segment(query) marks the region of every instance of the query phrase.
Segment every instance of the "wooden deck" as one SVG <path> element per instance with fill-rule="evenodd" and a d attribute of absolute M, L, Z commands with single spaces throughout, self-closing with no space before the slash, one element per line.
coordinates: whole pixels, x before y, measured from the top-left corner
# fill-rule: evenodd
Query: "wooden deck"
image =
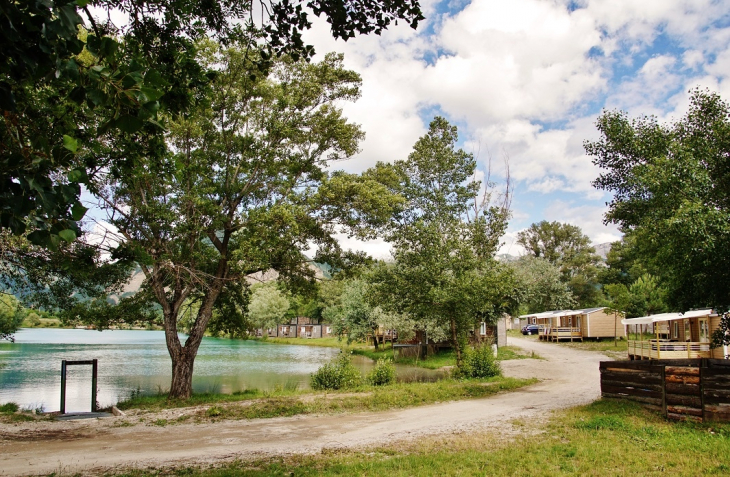
<path fill-rule="evenodd" d="M 539 339 L 547 341 L 555 341 L 555 342 L 563 340 L 578 341 L 578 340 L 582 341 L 583 337 L 580 328 L 570 327 L 547 327 L 540 330 Z"/>
<path fill-rule="evenodd" d="M 712 358 L 710 343 L 702 342 L 678 342 L 654 339 L 656 340 L 628 340 L 628 353 L 629 359 L 635 360 L 650 359 L 673 359 Z"/>

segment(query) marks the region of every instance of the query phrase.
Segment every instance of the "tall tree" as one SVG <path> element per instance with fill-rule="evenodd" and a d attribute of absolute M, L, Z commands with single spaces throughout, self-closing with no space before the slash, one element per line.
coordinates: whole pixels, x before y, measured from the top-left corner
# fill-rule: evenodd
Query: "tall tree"
<path fill-rule="evenodd" d="M 255 328 L 261 328 L 265 330 L 269 328 L 275 328 L 282 320 L 290 306 L 290 300 L 282 290 L 278 287 L 275 281 L 252 287 L 251 299 L 248 307 L 248 311 L 250 319 Z"/>
<path fill-rule="evenodd" d="M 407 160 L 394 162 L 394 170 L 400 181 L 396 187 L 407 201 L 388 232 L 388 240 L 393 246 L 392 252 L 395 260 L 392 265 L 381 265 L 375 273 L 376 292 L 393 311 L 407 314 L 422 327 L 432 322 L 447 330 L 457 353 L 457 361 L 461 366 L 463 352 L 469 332 L 474 330 L 479 322 L 496 320 L 511 304 L 508 297 L 512 289 L 511 270 L 494 260 L 494 256 L 506 227 L 509 213 L 509 191 L 499 198 L 495 195 L 494 184 L 488 181 L 480 194 L 482 184 L 474 178 L 476 163 L 472 155 L 456 147 L 458 129 L 439 116 L 431 122 L 428 133 L 418 140 Z M 381 175 L 386 169 L 381 165 Z"/>
<path fill-rule="evenodd" d="M 379 327 L 387 317 L 381 308 L 370 304 L 367 298 L 368 290 L 368 283 L 362 279 L 352 279 L 345 282 L 337 303 L 325 309 L 322 316 L 327 322 L 332 324 L 334 333 L 339 336 L 346 336 L 348 342 L 371 339 L 376 350 L 378 346 L 377 332 Z"/>
<path fill-rule="evenodd" d="M 192 114 L 171 123 L 169 140 L 174 153 L 114 166 L 97 185 L 102 204 L 121 242 L 114 255 L 134 258 L 146 276 L 144 287 L 162 309 L 167 346 L 172 360 L 171 397 L 184 398 L 191 395 L 194 359 L 214 310 L 225 296 L 233 296 L 247 274 L 274 268 L 283 280 L 293 283 L 313 277 L 303 252 L 314 245 L 320 258 L 338 266 L 341 250 L 333 235 L 341 229 L 362 237 L 372 236 L 377 222 L 391 213 L 384 207 L 390 192 L 375 181 L 342 173 L 328 174 L 324 169 L 329 162 L 355 154 L 361 134 L 359 127 L 346 121 L 336 103 L 358 98 L 359 76 L 342 68 L 342 56 L 328 55 L 322 62 L 311 64 L 284 58 L 276 64 L 268 76 L 259 71 L 250 52 L 209 43 L 200 49 L 204 66 L 219 68 L 210 96 L 201 100 Z M 182 306 L 192 300 L 197 304 L 197 313 L 184 343 L 178 338 L 178 322 Z"/>
<path fill-rule="evenodd" d="M 597 265 L 600 261 L 600 257 L 595 254 L 595 249 L 591 246 L 589 237 L 584 235 L 580 227 L 565 223 L 543 221 L 532 224 L 529 228 L 518 233 L 517 243 L 521 244 L 530 255 L 543 258 L 560 268 L 563 282 L 567 283 L 580 306 L 594 306 L 599 299 L 600 293 L 596 277 L 598 272 Z"/>
<path fill-rule="evenodd" d="M 641 248 L 643 260 L 661 274 L 660 279 L 668 288 L 668 301 L 681 309 L 709 306 L 724 308 L 730 306 L 730 196 L 730 169 L 726 154 L 730 147 L 730 106 L 716 94 L 698 89 L 691 92 L 689 110 L 684 117 L 672 123 L 660 124 L 654 116 L 631 120 L 624 112 L 606 111 L 598 118 L 597 125 L 601 137 L 598 141 L 585 143 L 586 152 L 594 157 L 593 162 L 605 171 L 594 182 L 594 187 L 614 194 L 605 218 L 607 222 L 619 224 L 623 231 L 631 233 Z"/>
<path fill-rule="evenodd" d="M 573 307 L 576 303 L 572 293 L 566 283 L 562 281 L 561 270 L 555 265 L 543 258 L 526 255 L 515 261 L 507 263 L 509 267 L 513 269 L 517 285 L 517 300 L 524 309 L 524 312 L 541 312 L 549 310 L 565 309 Z"/>
<path fill-rule="evenodd" d="M 285 53 L 293 59 L 312 57 L 314 48 L 304 43 L 300 34 L 311 27 L 311 14 L 328 20 L 333 37 L 346 40 L 358 34 L 380 33 L 394 22 L 403 21 L 415 29 L 423 18 L 418 0 L 374 1 L 363 2 L 350 0 L 296 2 L 248 0 L 26 0 L 0 0 L 0 123 L 0 227 L 19 235 L 27 232 L 30 242 L 55 249 L 62 241 L 71 242 L 81 233 L 78 223 L 87 210 L 79 200 L 82 185 L 93 190 L 95 175 L 118 163 L 127 163 L 164 147 L 165 119 L 186 113 L 206 87 L 214 71 L 197 60 L 195 41 L 210 35 L 223 42 L 239 41 L 251 51 L 264 50 L 255 56 L 257 66 L 262 72 L 271 65 L 271 58 Z M 127 137 L 129 141 L 115 141 L 115 154 L 103 150 L 110 135 Z M 157 140 L 137 141 L 140 132 Z"/>

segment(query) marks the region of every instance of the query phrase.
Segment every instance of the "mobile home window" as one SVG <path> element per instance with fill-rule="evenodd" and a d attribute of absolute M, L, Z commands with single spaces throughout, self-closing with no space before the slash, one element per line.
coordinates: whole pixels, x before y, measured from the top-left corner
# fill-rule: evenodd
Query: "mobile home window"
<path fill-rule="evenodd" d="M 674 339 L 678 339 L 679 337 L 679 323 L 676 321 L 673 322 L 672 338 Z"/>
<path fill-rule="evenodd" d="M 486 324 L 485 322 L 481 322 L 480 330 L 480 334 L 482 335 L 486 335 Z"/>
<path fill-rule="evenodd" d="M 709 327 L 708 320 L 706 319 L 700 319 L 699 321 L 700 333 L 700 342 L 708 342 L 710 341 L 709 336 Z"/>

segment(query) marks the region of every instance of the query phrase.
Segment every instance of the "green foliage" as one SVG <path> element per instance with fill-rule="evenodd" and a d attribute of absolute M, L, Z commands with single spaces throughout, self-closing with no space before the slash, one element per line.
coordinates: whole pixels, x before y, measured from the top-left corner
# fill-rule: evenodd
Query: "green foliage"
<path fill-rule="evenodd" d="M 600 257 L 595 254 L 595 249 L 591 246 L 589 237 L 584 235 L 580 227 L 564 223 L 543 221 L 532 224 L 529 228 L 518 233 L 517 243 L 525 247 L 528 253 L 537 258 L 543 258 L 560 269 L 562 283 L 567 285 L 578 305 L 582 307 L 595 306 L 601 297 L 597 281 L 597 265 L 600 261 Z"/>
<path fill-rule="evenodd" d="M 359 386 L 362 382 L 362 376 L 357 368 L 352 364 L 350 353 L 343 351 L 336 357 L 321 367 L 311 375 L 310 383 L 313 390 L 335 390 L 353 388 Z"/>
<path fill-rule="evenodd" d="M 5 414 L 11 414 L 16 412 L 19 410 L 19 406 L 15 403 L 13 402 L 10 402 L 0 405 L 0 413 Z"/>
<path fill-rule="evenodd" d="M 719 327 L 713 331 L 712 338 L 712 347 L 730 346 L 730 312 L 726 312 L 721 316 Z M 726 358 L 730 358 L 730 356 L 726 356 Z"/>
<path fill-rule="evenodd" d="M 487 378 L 501 375 L 501 367 L 495 356 L 491 345 L 487 343 L 482 343 L 472 348 L 468 347 L 465 349 L 463 361 L 455 370 L 455 377 L 464 378 Z"/>
<path fill-rule="evenodd" d="M 387 385 L 395 382 L 396 374 L 395 366 L 392 361 L 392 360 L 384 358 L 380 358 L 371 372 L 367 375 L 367 381 L 372 385 L 376 386 Z"/>
<path fill-rule="evenodd" d="M 685 309 L 712 306 L 722 309 L 730 305 L 730 247 L 726 247 L 730 240 L 730 194 L 730 172 L 725 151 L 730 150 L 730 105 L 714 93 L 697 89 L 691 92 L 689 110 L 685 116 L 672 123 L 660 124 L 654 116 L 631 120 L 624 112 L 606 111 L 598 118 L 597 125 L 601 137 L 598 141 L 585 143 L 586 152 L 593 157 L 593 162 L 604 171 L 593 183 L 596 188 L 610 192 L 613 196 L 605 220 L 620 225 L 623 231 L 629 232 L 642 261 L 651 273 L 657 275 L 668 291 L 667 298 L 673 308 Z"/>
<path fill-rule="evenodd" d="M 603 284 L 622 284 L 628 287 L 640 277 L 646 273 L 650 273 L 656 276 L 661 270 L 650 270 L 645 262 L 642 258 L 642 252 L 637 245 L 635 236 L 630 231 L 625 233 L 621 241 L 613 242 L 605 260 L 606 267 L 601 269 L 599 273 L 599 281 Z"/>
<path fill-rule="evenodd" d="M 521 306 L 523 313 L 540 312 L 548 310 L 567 309 L 572 308 L 576 303 L 570 288 L 562 279 L 560 268 L 542 257 L 536 257 L 532 255 L 525 255 L 508 264 L 513 270 L 517 284 L 516 294 L 515 298 Z"/>
<path fill-rule="evenodd" d="M 0 340 L 5 340 L 14 341 L 13 335 L 18 329 L 25 318 L 25 314 L 23 308 L 15 297 L 11 295 L 0 293 Z"/>
<path fill-rule="evenodd" d="M 204 91 L 214 72 L 207 64 L 205 68 L 196 56 L 195 41 L 209 34 L 226 43 L 241 41 L 247 50 L 265 49 L 256 59 L 258 70 L 265 71 L 274 55 L 288 54 L 293 59 L 312 57 L 315 49 L 302 41 L 301 33 L 311 27 L 310 14 L 327 18 L 334 38 L 347 39 L 359 34 L 380 33 L 393 21 L 404 20 L 414 29 L 423 17 L 417 0 L 367 3 L 352 10 L 344 0 L 310 3 L 305 6 L 286 1 L 270 3 L 256 22 L 251 21 L 257 2 L 245 0 L 214 2 L 199 0 L 166 0 L 142 7 L 136 0 L 60 0 L 22 1 L 0 0 L 0 41 L 3 46 L 0 56 L 0 184 L 0 225 L 19 236 L 28 230 L 30 242 L 53 249 L 80 234 L 78 222 L 87 210 L 79 201 L 82 184 L 95 193 L 92 178 L 109 172 L 109 166 L 131 166 L 138 156 L 153 155 L 164 148 L 162 118 L 186 113 Z M 120 18 L 118 26 L 111 20 Z"/>
<path fill-rule="evenodd" d="M 493 258 L 506 227 L 509 210 L 509 184 L 501 196 L 495 190 L 495 184 L 487 180 L 481 193 L 482 184 L 474 179 L 476 163 L 472 155 L 455 147 L 458 140 L 457 128 L 438 116 L 431 123 L 427 134 L 418 140 L 407 160 L 395 162 L 391 167 L 381 164 L 367 173 L 389 178 L 383 181 L 404 197 L 406 202 L 391 223 L 386 239 L 393 245 L 394 264 L 378 264 L 372 276 L 373 299 L 389 311 L 410 316 L 419 330 L 426 330 L 431 339 L 441 339 L 448 334 L 456 347 L 458 357 L 464 337 L 481 321 L 492 321 L 513 306 L 511 295 L 514 288 L 511 270 Z"/>
<path fill-rule="evenodd" d="M 369 286 L 365 279 L 351 279 L 344 282 L 338 299 L 330 306 L 323 311 L 323 319 L 328 323 L 332 323 L 334 335 L 347 337 L 348 344 L 354 341 L 362 341 L 371 336 L 377 349 L 377 342 L 374 337 L 380 326 L 391 324 L 396 320 L 389 313 L 385 313 L 380 307 L 372 305 L 369 300 Z"/>
<path fill-rule="evenodd" d="M 282 320 L 290 306 L 290 301 L 284 292 L 280 290 L 276 282 L 273 281 L 268 283 L 254 286 L 251 296 L 251 300 L 248 309 L 249 316 L 255 328 L 261 328 L 265 330 L 268 328 L 275 328 Z"/>

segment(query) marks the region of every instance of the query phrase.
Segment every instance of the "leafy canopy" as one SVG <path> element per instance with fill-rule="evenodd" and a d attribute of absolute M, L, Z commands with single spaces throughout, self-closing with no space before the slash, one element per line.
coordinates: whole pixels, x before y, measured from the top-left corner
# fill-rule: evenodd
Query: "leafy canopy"
<path fill-rule="evenodd" d="M 407 160 L 394 162 L 392 186 L 405 198 L 405 204 L 388 229 L 387 239 L 393 246 L 394 263 L 381 265 L 374 274 L 375 294 L 390 310 L 409 315 L 420 329 L 439 328 L 450 335 L 456 347 L 459 361 L 468 335 L 480 321 L 493 321 L 512 305 L 509 295 L 513 287 L 510 270 L 493 259 L 507 224 L 509 199 L 508 193 L 500 199 L 494 192 L 494 183 L 488 182 L 483 190 L 481 182 L 474 179 L 476 163 L 472 155 L 456 147 L 458 129 L 439 116 L 431 122 L 428 133 L 418 140 Z M 379 174 L 386 176 L 385 167 L 380 165 Z"/>
<path fill-rule="evenodd" d="M 669 304 L 682 309 L 710 306 L 726 309 L 730 304 L 730 189 L 730 164 L 727 159 L 727 152 L 730 148 L 730 106 L 715 93 L 698 89 L 691 92 L 689 110 L 685 116 L 672 123 L 660 124 L 655 117 L 630 118 L 621 111 L 605 111 L 596 122 L 601 137 L 598 141 L 585 143 L 586 150 L 604 171 L 594 182 L 594 187 L 614 194 L 605 218 L 607 222 L 619 224 L 623 231 L 631 235 L 641 251 L 643 260 L 667 288 Z"/>
<path fill-rule="evenodd" d="M 415 28 L 423 18 L 418 0 L 345 0 L 304 2 L 244 0 L 159 0 L 152 2 L 140 0 L 0 0 L 0 131 L 0 226 L 17 235 L 27 233 L 31 243 L 55 249 L 63 242 L 72 242 L 81 232 L 78 223 L 88 210 L 79 200 L 82 186 L 94 192 L 96 175 L 120 164 L 129 165 L 151 150 L 164 148 L 165 120 L 189 113 L 198 98 L 205 95 L 215 69 L 200 63 L 195 44 L 208 35 L 226 44 L 236 41 L 245 45 L 245 50 L 254 52 L 257 70 L 265 72 L 275 57 L 285 54 L 294 60 L 312 57 L 314 48 L 304 43 L 300 34 L 311 27 L 310 14 L 327 19 L 333 37 L 346 40 L 358 34 L 380 33 L 399 19 Z M 140 134 L 150 136 L 139 143 Z M 118 25 L 111 18 L 123 18 Z"/>
<path fill-rule="evenodd" d="M 595 249 L 591 246 L 589 237 L 584 234 L 580 227 L 566 223 L 542 221 L 532 224 L 529 228 L 518 233 L 517 243 L 523 246 L 529 254 L 535 257 L 542 258 L 560 268 L 563 282 L 567 284 L 578 305 L 585 307 L 597 305 L 600 294 L 597 281 L 597 265 L 600 261 L 600 257 L 595 254 Z"/>

